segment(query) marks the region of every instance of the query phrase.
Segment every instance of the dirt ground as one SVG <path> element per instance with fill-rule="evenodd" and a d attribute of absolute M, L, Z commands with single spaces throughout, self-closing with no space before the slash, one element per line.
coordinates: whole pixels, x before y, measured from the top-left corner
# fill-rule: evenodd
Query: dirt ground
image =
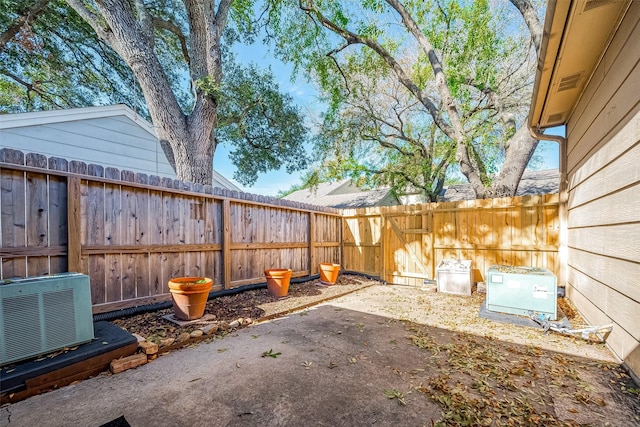
<path fill-rule="evenodd" d="M 417 369 L 408 390 L 418 391 L 440 405 L 443 414 L 436 425 L 451 426 L 636 426 L 640 425 L 640 388 L 620 365 L 604 344 L 596 344 L 582 339 L 553 333 L 545 333 L 540 329 L 495 322 L 478 316 L 485 295 L 476 293 L 469 297 L 430 292 L 400 286 L 372 287 L 366 292 L 347 295 L 336 302 L 336 306 L 401 320 L 405 325 L 408 341 L 429 355 L 428 365 Z M 557 302 L 575 328 L 585 323 L 567 299 L 559 298 Z"/>
<path fill-rule="evenodd" d="M 161 319 L 162 313 L 152 313 L 116 320 L 119 325 L 153 340 L 175 339 L 164 355 L 142 367 L 112 376 L 107 374 L 2 408 L 0 424 L 8 418 L 12 425 L 28 425 L 50 406 L 56 412 L 73 411 L 77 420 L 110 420 L 124 414 L 131 425 L 176 425 L 173 420 L 188 409 L 193 425 L 346 425 L 535 426 L 640 426 L 640 387 L 634 383 L 603 344 L 588 343 L 580 339 L 480 318 L 478 314 L 484 295 L 475 293 L 469 297 L 430 292 L 412 287 L 390 286 L 358 276 L 343 275 L 337 286 L 326 288 L 311 282 L 291 286 L 290 297 L 279 301 L 262 289 L 210 301 L 206 312 L 216 319 L 182 328 Z M 214 335 L 177 342 L 180 335 L 190 334 L 214 323 L 221 327 Z M 563 298 L 558 303 L 575 326 L 583 320 Z M 193 396 L 203 400 L 194 407 Z M 52 417 L 47 425 L 58 425 Z"/>

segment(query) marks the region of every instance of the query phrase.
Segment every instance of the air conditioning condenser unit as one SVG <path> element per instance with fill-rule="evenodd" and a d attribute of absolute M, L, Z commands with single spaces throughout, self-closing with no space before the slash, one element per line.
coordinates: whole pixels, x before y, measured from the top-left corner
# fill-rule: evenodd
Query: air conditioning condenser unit
<path fill-rule="evenodd" d="M 557 320 L 557 278 L 549 269 L 519 266 L 494 265 L 487 271 L 486 304 L 486 309 L 490 311 L 525 316 L 529 316 L 532 312 L 548 316 L 549 320 Z"/>
<path fill-rule="evenodd" d="M 4 365 L 80 344 L 94 339 L 94 335 L 89 276 L 77 273 L 66 273 L 48 276 L 11 279 L 0 282 L 0 365 Z"/>

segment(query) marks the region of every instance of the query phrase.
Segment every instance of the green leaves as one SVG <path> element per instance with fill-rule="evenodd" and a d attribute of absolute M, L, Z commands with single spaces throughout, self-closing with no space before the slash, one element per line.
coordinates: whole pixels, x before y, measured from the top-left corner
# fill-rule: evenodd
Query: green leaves
<path fill-rule="evenodd" d="M 272 349 L 268 350 L 270 351 L 266 351 L 262 353 L 261 357 L 265 358 L 266 357 L 276 358 L 283 353 L 279 352 L 274 353 Z"/>
<path fill-rule="evenodd" d="M 143 102 L 136 94 L 138 89 L 130 70 L 122 61 L 67 4 L 60 0 L 51 0 L 30 26 L 24 27 L 18 35 L 9 41 L 0 53 L 0 112 L 18 112 L 57 108 L 64 108 L 94 105 L 98 98 L 104 103 L 126 103 L 144 112 Z M 25 2 L 2 1 L 0 12 L 0 29 L 5 30 L 24 10 Z"/>
<path fill-rule="evenodd" d="M 282 59 L 291 61 L 317 83 L 329 108 L 324 117 L 320 134 L 315 143 L 317 161 L 314 167 L 326 179 L 350 178 L 355 182 L 369 186 L 390 185 L 398 194 L 408 189 L 421 193 L 425 200 L 434 200 L 446 179 L 456 177 L 455 173 L 447 174 L 456 161 L 456 152 L 463 152 L 465 143 L 474 163 L 474 173 L 482 177 L 499 169 L 503 161 L 508 139 L 514 135 L 516 119 L 521 124 L 526 114 L 535 62 L 528 60 L 531 50 L 517 23 L 522 21 L 514 7 L 509 9 L 489 0 L 468 1 L 450 0 L 408 0 L 401 2 L 426 38 L 427 43 L 407 27 L 391 2 L 379 0 L 302 2 L 306 11 L 295 10 L 296 2 L 280 1 L 278 24 L 273 27 Z M 447 92 L 436 85 L 433 73 L 443 71 Z M 429 57 L 439 59 L 436 71 Z M 458 137 L 445 128 L 455 126 Z M 448 92 L 453 96 L 452 104 L 447 104 Z M 370 48 L 375 43 L 385 51 Z M 429 43 L 433 49 L 426 51 Z"/>
<path fill-rule="evenodd" d="M 211 76 L 206 76 L 196 80 L 195 84 L 198 89 L 206 93 L 206 95 L 214 99 L 219 99 L 221 95 L 222 90 L 221 85 L 216 82 Z"/>
<path fill-rule="evenodd" d="M 211 87 L 218 96 L 219 106 L 219 128 L 217 134 L 218 139 L 229 146 L 231 159 L 238 169 L 233 178 L 248 186 L 257 180 L 258 173 L 283 167 L 290 173 L 305 168 L 307 164 L 306 146 L 308 131 L 304 123 L 304 118 L 290 96 L 281 92 L 271 72 L 258 69 L 255 65 L 244 67 L 228 60 L 222 87 Z"/>

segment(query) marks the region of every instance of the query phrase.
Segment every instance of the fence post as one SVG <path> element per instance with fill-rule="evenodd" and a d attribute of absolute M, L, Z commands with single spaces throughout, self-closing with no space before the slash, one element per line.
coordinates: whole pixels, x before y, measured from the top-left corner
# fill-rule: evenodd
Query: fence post
<path fill-rule="evenodd" d="M 315 237 L 316 233 L 315 232 L 316 226 L 315 222 L 316 218 L 315 212 L 311 211 L 307 214 L 309 214 L 309 274 L 310 276 L 314 274 L 314 269 L 316 265 L 315 248 Z"/>
<path fill-rule="evenodd" d="M 431 279 L 436 279 L 435 268 L 436 270 L 435 247 L 435 241 L 434 220 L 434 216 L 433 205 L 431 202 L 429 205 L 427 221 L 427 228 L 429 231 L 429 235 L 431 251 L 430 250 L 431 264 Z"/>
<path fill-rule="evenodd" d="M 80 231 L 82 226 L 81 221 L 81 179 L 76 176 L 69 176 L 67 179 L 67 230 L 68 237 L 67 246 L 67 258 L 68 266 L 67 270 L 70 272 L 82 272 L 81 257 L 81 235 Z"/>
<path fill-rule="evenodd" d="M 230 199 L 224 198 L 222 205 L 223 208 L 222 213 L 223 232 L 222 241 L 222 258 L 224 289 L 229 289 L 231 285 L 231 218 Z"/>
<path fill-rule="evenodd" d="M 386 260 L 387 256 L 386 251 L 386 231 L 387 223 L 385 213 L 382 207 L 379 209 L 381 221 L 380 224 L 380 244 L 381 264 L 379 276 L 383 281 L 387 281 L 386 274 Z"/>
<path fill-rule="evenodd" d="M 344 215 L 345 215 L 344 211 L 341 211 L 341 215 L 339 218 L 339 223 L 338 225 L 339 229 L 340 255 L 339 253 L 341 269 L 346 269 L 345 265 L 344 252 L 344 232 L 345 220 Z"/>

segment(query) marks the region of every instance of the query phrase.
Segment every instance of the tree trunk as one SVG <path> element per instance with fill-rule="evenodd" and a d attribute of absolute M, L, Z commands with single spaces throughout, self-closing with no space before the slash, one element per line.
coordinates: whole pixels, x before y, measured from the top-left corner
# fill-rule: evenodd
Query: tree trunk
<path fill-rule="evenodd" d="M 137 16 L 131 8 L 131 4 L 126 0 L 96 0 L 98 16 L 80 0 L 66 0 L 92 27 L 96 32 L 131 68 L 142 89 L 157 136 L 168 159 L 180 180 L 211 185 L 213 176 L 213 156 L 217 145 L 214 130 L 217 119 L 217 105 L 212 96 L 196 89 L 193 111 L 188 115 L 184 114 L 172 89 L 171 85 L 153 48 L 154 32 L 142 2 L 136 2 Z M 188 1 L 190 28 L 200 31 L 191 40 L 192 55 L 189 62 L 192 85 L 198 79 L 210 75 L 219 84 L 222 76 L 220 56 L 220 39 L 226 20 L 226 15 L 231 0 L 222 0 L 214 19 L 212 11 L 207 15 L 203 4 L 197 0 Z"/>
<path fill-rule="evenodd" d="M 541 45 L 543 33 L 543 27 L 538 18 L 535 9 L 529 0 L 510 0 L 512 4 L 516 7 L 522 16 L 530 32 L 537 54 L 539 53 Z"/>
<path fill-rule="evenodd" d="M 518 185 L 527 165 L 533 154 L 537 146 L 539 141 L 531 136 L 525 123 L 517 130 L 515 134 L 510 140 L 507 148 L 505 161 L 499 173 L 494 179 L 492 185 L 488 190 L 485 197 L 489 198 L 506 197 L 511 197 L 516 195 Z"/>

